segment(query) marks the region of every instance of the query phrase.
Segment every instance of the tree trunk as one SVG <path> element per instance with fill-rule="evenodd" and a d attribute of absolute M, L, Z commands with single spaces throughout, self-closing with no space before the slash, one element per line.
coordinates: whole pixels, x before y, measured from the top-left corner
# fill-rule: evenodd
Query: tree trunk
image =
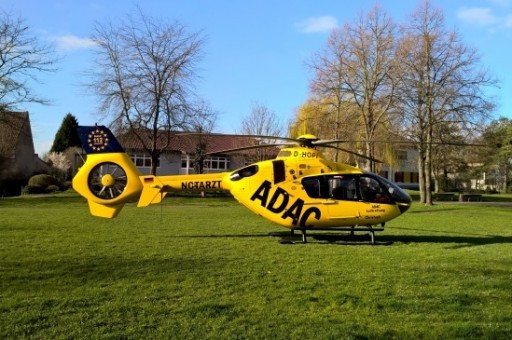
<path fill-rule="evenodd" d="M 433 132 L 432 124 L 431 111 L 429 108 L 429 123 L 427 126 L 427 138 L 426 142 L 425 165 L 425 205 L 433 205 L 432 196 L 432 187 L 431 189 L 432 181 L 432 144 Z"/>
<path fill-rule="evenodd" d="M 150 175 L 152 175 L 156 176 L 157 161 L 159 156 L 160 155 L 152 154 L 151 156 L 151 160 Z"/>
<path fill-rule="evenodd" d="M 432 181 L 432 160 L 431 145 L 429 140 L 427 143 L 427 150 L 425 160 L 424 173 L 425 171 L 425 202 L 423 202 L 427 205 L 433 205 L 432 196 L 432 187 L 431 189 Z M 430 139 L 429 137 L 428 140 Z"/>
<path fill-rule="evenodd" d="M 425 180 L 425 151 L 420 148 L 418 151 L 418 167 L 419 179 L 420 199 L 420 203 L 425 203 L 426 201 L 426 194 L 425 187 L 426 189 Z"/>

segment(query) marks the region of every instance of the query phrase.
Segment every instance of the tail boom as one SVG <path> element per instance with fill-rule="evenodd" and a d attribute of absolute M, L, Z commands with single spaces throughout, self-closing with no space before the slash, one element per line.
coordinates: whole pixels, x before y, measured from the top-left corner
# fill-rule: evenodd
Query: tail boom
<path fill-rule="evenodd" d="M 225 178 L 230 174 L 228 173 L 213 173 L 209 174 L 182 175 L 166 176 L 154 176 L 150 175 L 146 176 L 140 176 L 140 180 L 143 186 L 142 193 L 137 207 L 144 207 L 153 204 L 160 203 L 167 192 L 190 191 L 196 191 L 200 192 L 207 191 L 228 191 Z"/>

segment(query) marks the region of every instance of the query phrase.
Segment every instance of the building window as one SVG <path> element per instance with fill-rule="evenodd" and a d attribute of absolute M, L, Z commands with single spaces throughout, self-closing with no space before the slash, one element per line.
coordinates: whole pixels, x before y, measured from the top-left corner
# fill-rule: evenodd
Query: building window
<path fill-rule="evenodd" d="M 130 155 L 132 162 L 139 168 L 150 168 L 151 166 L 151 158 L 149 155 L 143 154 L 133 154 L 131 155 Z M 158 157 L 156 164 L 156 168 L 160 167 L 160 158 Z"/>
<path fill-rule="evenodd" d="M 230 163 L 228 158 L 223 156 L 213 156 L 204 159 L 203 164 L 203 168 L 206 172 L 206 170 L 229 170 L 229 165 Z M 194 161 L 192 157 L 187 157 L 186 155 L 182 155 L 181 162 L 181 169 L 194 169 Z M 186 163 L 188 158 L 188 164 Z"/>
<path fill-rule="evenodd" d="M 394 180 L 395 182 L 408 183 L 419 183 L 419 174 L 416 172 L 395 172 Z"/>
<path fill-rule="evenodd" d="M 204 163 L 204 169 L 207 170 L 228 170 L 229 168 L 229 160 L 227 157 L 219 156 L 214 156 L 205 159 L 203 165 Z"/>
<path fill-rule="evenodd" d="M 187 163 L 187 158 L 186 156 L 182 156 L 181 163 L 181 168 L 184 169 L 193 169 L 194 166 L 193 161 L 194 160 L 190 159 L 188 161 L 188 166 Z"/>

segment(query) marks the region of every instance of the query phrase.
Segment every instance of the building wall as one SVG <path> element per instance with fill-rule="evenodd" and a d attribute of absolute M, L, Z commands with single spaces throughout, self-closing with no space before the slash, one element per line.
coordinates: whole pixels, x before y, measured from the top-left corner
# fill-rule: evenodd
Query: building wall
<path fill-rule="evenodd" d="M 30 126 L 27 121 L 20 132 L 18 142 L 16 146 L 15 157 L 15 165 L 18 172 L 23 176 L 27 178 L 34 174 L 35 170 L 34 154 L 35 154 Z"/>
<path fill-rule="evenodd" d="M 165 153 L 160 156 L 160 163 L 156 170 L 157 175 L 163 175 L 194 174 L 195 172 L 193 166 L 194 155 L 188 155 L 188 158 L 190 166 L 188 168 L 182 166 L 184 162 L 186 165 L 187 154 L 183 154 L 175 152 L 171 153 Z M 142 152 L 137 152 L 133 150 L 127 150 L 128 155 L 130 156 L 139 170 L 144 175 L 150 174 L 150 166 L 149 157 L 142 154 Z M 217 170 L 205 169 L 203 173 L 211 173 L 228 171 L 232 171 L 245 165 L 245 158 L 238 156 L 226 156 L 229 162 L 229 165 L 227 169 L 219 169 Z"/>
<path fill-rule="evenodd" d="M 407 150 L 400 150 L 398 154 L 398 158 L 396 166 L 390 167 L 389 165 L 385 165 L 379 173 L 382 176 L 394 182 L 400 186 L 407 189 L 419 189 L 419 174 L 417 165 L 418 153 L 415 149 L 409 149 Z"/>
<path fill-rule="evenodd" d="M 12 152 L 8 158 L 5 158 L 0 167 L 0 180 L 7 180 L 26 181 L 33 175 L 37 173 L 44 173 L 50 171 L 50 167 L 45 163 L 35 154 L 30 123 L 28 116 L 28 113 L 21 113 L 26 115 L 19 127 L 18 133 L 14 133 L 15 139 L 12 144 L 13 148 Z"/>
<path fill-rule="evenodd" d="M 156 175 L 171 175 L 180 173 L 181 157 L 178 153 L 165 153 L 160 156 L 160 163 L 156 170 Z M 150 160 L 149 156 L 144 153 L 140 151 L 132 150 L 126 150 L 127 154 L 130 156 L 140 172 L 144 175 L 150 174 Z"/>
<path fill-rule="evenodd" d="M 0 136 L 0 143 L 2 143 L 0 150 L 0 195 L 16 195 L 20 194 L 22 186 L 26 185 L 30 177 L 35 174 L 44 173 L 49 173 L 51 170 L 49 165 L 44 162 L 35 154 L 29 117 L 28 112 L 2 112 L 4 120 L 0 120 Z"/>

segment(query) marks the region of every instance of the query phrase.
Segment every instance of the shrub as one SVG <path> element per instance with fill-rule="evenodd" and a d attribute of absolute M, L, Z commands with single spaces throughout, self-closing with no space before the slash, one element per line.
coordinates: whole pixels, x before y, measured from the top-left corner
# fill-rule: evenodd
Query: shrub
<path fill-rule="evenodd" d="M 28 186 L 39 187 L 46 189 L 48 186 L 53 185 L 59 186 L 59 182 L 53 177 L 47 174 L 38 174 L 40 175 L 35 175 L 30 178 L 28 184 Z"/>
<path fill-rule="evenodd" d="M 31 194 L 40 194 L 45 193 L 45 188 L 38 186 L 28 185 L 24 187 L 22 191 L 22 195 Z"/>
<path fill-rule="evenodd" d="M 47 174 L 41 174 L 32 176 L 29 180 L 28 184 L 23 190 L 22 194 L 35 194 L 48 193 L 60 191 L 60 184 L 58 180 L 51 176 Z"/>

